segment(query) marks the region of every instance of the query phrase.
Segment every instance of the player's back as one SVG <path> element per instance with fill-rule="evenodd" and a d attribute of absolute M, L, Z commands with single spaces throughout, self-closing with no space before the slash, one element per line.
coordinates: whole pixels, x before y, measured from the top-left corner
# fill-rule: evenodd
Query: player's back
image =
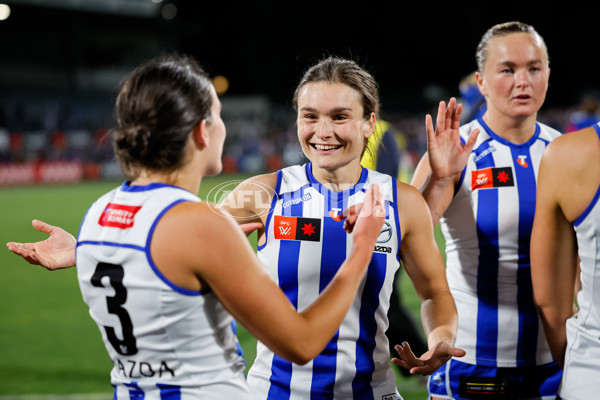
<path fill-rule="evenodd" d="M 84 218 L 78 238 L 77 251 L 77 263 L 78 277 L 83 297 L 90 309 L 91 316 L 98 325 L 114 367 L 111 372 L 111 380 L 115 388 L 115 398 L 130 398 L 131 394 L 144 395 L 145 399 L 161 399 L 176 394 L 182 400 L 194 398 L 221 398 L 226 392 L 241 399 L 248 392 L 243 377 L 244 364 L 237 341 L 233 319 L 212 292 L 194 292 L 177 286 L 164 277 L 152 260 L 150 246 L 156 224 L 168 209 L 182 201 L 200 201 L 196 196 L 180 188 L 162 184 L 153 184 L 146 186 L 130 186 L 126 184 L 105 195 L 93 204 Z"/>

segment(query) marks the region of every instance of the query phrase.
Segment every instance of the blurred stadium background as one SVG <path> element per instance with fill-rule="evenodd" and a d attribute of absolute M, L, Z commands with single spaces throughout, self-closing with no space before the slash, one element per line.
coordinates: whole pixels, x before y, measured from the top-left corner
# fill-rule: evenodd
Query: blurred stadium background
<path fill-rule="evenodd" d="M 382 117 L 393 126 L 401 154 L 400 178 L 406 181 L 425 147 L 424 114 L 434 111 L 439 100 L 461 95 L 458 83 L 475 68 L 474 50 L 483 32 L 495 23 L 516 19 L 534 25 L 546 40 L 551 58 L 551 86 L 539 119 L 564 132 L 580 124 L 597 120 L 600 84 L 594 15 L 588 3 L 573 1 L 555 6 L 540 1 L 491 3 L 470 1 L 456 3 L 418 2 L 318 3 L 266 1 L 238 2 L 161 0 L 0 0 L 0 209 L 0 242 L 40 240 L 29 224 L 34 217 L 75 231 L 89 203 L 122 179 L 106 133 L 114 123 L 113 102 L 120 80 L 139 62 L 163 52 L 179 52 L 194 55 L 211 74 L 220 93 L 228 136 L 224 153 L 224 174 L 205 182 L 205 191 L 213 184 L 304 162 L 296 140 L 292 93 L 304 69 L 325 55 L 338 55 L 354 59 L 373 73 L 381 85 Z M 110 363 L 104 353 L 99 333 L 87 314 L 76 283 L 74 270 L 51 273 L 30 267 L 5 250 L 0 253 L 0 340 L 4 348 L 0 363 L 0 398 L 33 393 L 51 394 L 111 392 L 107 384 Z M 399 387 L 406 399 L 423 398 L 425 392 L 417 379 L 405 380 L 399 377 Z M 418 302 L 406 278 L 402 280 L 405 301 L 417 312 Z M 254 357 L 253 340 L 242 330 L 240 336 L 250 363 Z"/>

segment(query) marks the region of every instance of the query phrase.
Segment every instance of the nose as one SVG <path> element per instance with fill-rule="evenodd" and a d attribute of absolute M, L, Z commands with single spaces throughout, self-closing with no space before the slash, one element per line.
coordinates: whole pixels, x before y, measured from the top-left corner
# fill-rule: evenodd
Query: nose
<path fill-rule="evenodd" d="M 519 87 L 524 87 L 528 86 L 530 81 L 528 71 L 522 70 L 518 70 L 515 74 L 515 84 Z"/>
<path fill-rule="evenodd" d="M 327 118 L 321 118 L 318 123 L 315 130 L 315 134 L 318 138 L 325 139 L 333 136 L 333 124 L 331 120 Z"/>

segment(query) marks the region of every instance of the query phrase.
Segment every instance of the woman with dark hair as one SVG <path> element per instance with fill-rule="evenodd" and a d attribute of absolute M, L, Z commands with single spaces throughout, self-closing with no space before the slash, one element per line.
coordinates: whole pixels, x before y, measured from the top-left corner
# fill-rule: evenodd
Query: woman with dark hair
<path fill-rule="evenodd" d="M 251 398 L 244 374 L 245 365 L 236 336 L 234 318 L 244 325 L 249 332 L 283 357 L 298 364 L 304 364 L 319 354 L 337 330 L 352 302 L 367 267 L 384 219 L 383 203 L 379 188 L 368 186 L 359 218 L 351 212 L 345 228 L 352 233 L 353 243 L 347 257 L 339 261 L 341 266 L 320 296 L 298 313 L 260 264 L 242 231 L 233 219 L 217 206 L 203 202 L 196 196 L 203 177 L 220 173 L 225 127 L 220 116 L 220 102 L 209 78 L 192 58 L 171 56 L 151 60 L 134 70 L 120 90 L 116 103 L 118 125 L 113 131 L 115 152 L 128 179 L 123 185 L 100 197 L 88 210 L 81 225 L 74 254 L 74 239 L 56 228 L 50 239 L 58 250 L 53 255 L 61 267 L 76 264 L 81 292 L 100 331 L 114 366 L 111 376 L 115 399 L 142 398 L 151 399 L 198 399 Z M 43 246 L 32 247 L 11 243 L 8 248 L 30 260 L 43 254 Z"/>
<path fill-rule="evenodd" d="M 374 78 L 354 61 L 331 57 L 319 62 L 306 71 L 294 94 L 294 106 L 297 112 L 298 139 L 309 163 L 289 167 L 274 173 L 256 176 L 243 182 L 221 203 L 221 207 L 241 223 L 255 224 L 258 230 L 258 256 L 266 271 L 283 291 L 295 309 L 306 310 L 332 284 L 342 262 L 353 253 L 358 239 L 344 233 L 344 211 L 360 204 L 368 196 L 371 185 L 381 188 L 381 199 L 385 209 L 385 220 L 376 241 L 368 269 L 340 326 L 314 360 L 302 365 L 259 335 L 255 335 L 259 341 L 256 359 L 248 374 L 248 382 L 255 399 L 308 398 L 348 399 L 352 398 L 399 399 L 385 333 L 388 326 L 387 312 L 395 274 L 401 258 L 422 302 L 421 313 L 429 350 L 417 359 L 410 350 L 410 345 L 404 343 L 403 360 L 393 360 L 416 373 L 426 375 L 436 370 L 452 356 L 461 357 L 465 352 L 453 346 L 457 323 L 456 309 L 445 278 L 443 260 L 434 238 L 429 210 L 418 190 L 391 177 L 362 167 L 361 158 L 373 133 L 379 108 L 378 85 Z M 46 242 L 22 245 L 29 250 L 36 247 L 54 249 L 62 247 L 68 258 L 69 248 L 56 243 L 58 228 L 43 226 L 52 235 Z M 66 266 L 63 260 L 32 255 L 13 246 L 17 253 L 45 266 Z M 265 326 L 281 333 L 280 341 L 297 341 L 286 331 L 295 329 L 285 323 L 282 330 L 275 324 Z M 238 283 L 237 290 L 246 291 L 249 282 L 232 273 Z M 215 247 L 230 252 L 237 247 L 218 242 Z M 253 316 L 263 315 L 264 310 L 254 305 Z M 250 314 L 238 319 L 245 327 Z M 221 239 L 219 232 L 214 232 L 213 242 Z M 173 231 L 174 240 L 183 234 Z M 173 246 L 173 252 L 182 250 Z"/>

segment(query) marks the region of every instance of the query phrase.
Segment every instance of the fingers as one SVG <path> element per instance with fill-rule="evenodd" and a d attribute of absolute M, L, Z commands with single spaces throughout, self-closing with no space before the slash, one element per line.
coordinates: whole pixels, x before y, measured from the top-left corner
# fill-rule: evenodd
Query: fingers
<path fill-rule="evenodd" d="M 32 226 L 37 230 L 41 232 L 50 234 L 55 227 L 42 221 L 35 219 L 32 222 Z"/>
<path fill-rule="evenodd" d="M 250 235 L 253 231 L 261 229 L 263 227 L 262 223 L 256 222 L 252 222 L 254 223 L 250 223 L 240 224 L 239 226 L 246 235 Z"/>
<path fill-rule="evenodd" d="M 465 142 L 464 151 L 470 154 L 475 144 L 480 131 L 477 127 L 470 133 L 466 143 Z"/>

